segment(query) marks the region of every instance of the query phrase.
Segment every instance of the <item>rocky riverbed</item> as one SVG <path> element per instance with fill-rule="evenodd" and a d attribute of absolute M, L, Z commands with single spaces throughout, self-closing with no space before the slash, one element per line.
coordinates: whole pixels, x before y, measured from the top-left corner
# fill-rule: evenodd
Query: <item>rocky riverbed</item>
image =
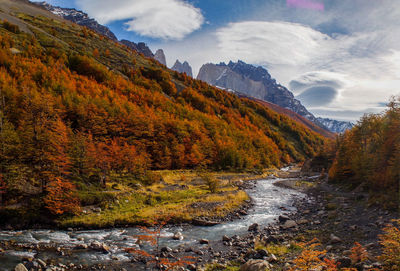
<path fill-rule="evenodd" d="M 354 242 L 358 242 L 367 248 L 370 257 L 358 269 L 381 266 L 375 257 L 379 254 L 378 235 L 383 227 L 399 215 L 374 207 L 368 206 L 368 196 L 362 193 L 346 192 L 337 187 L 328 184 L 324 176 L 302 177 L 285 169 L 281 174 L 282 178 L 259 181 L 256 186 L 248 191 L 253 200 L 251 209 L 237 213 L 243 217 L 229 217 L 231 221 L 209 227 L 185 225 L 169 227 L 163 231 L 164 238 L 161 242 L 161 256 L 172 260 L 191 255 L 193 263 L 187 266 L 187 270 L 202 270 L 206 265 L 213 264 L 222 267 L 233 263 L 243 266 L 242 270 L 253 270 L 255 265 L 261 268 L 268 267 L 272 270 L 282 270 L 289 266 L 295 254 L 294 242 L 318 238 L 330 257 L 339 260 L 343 266 L 350 266 L 351 262 L 348 257 Z M 9 266 L 0 270 L 12 270 L 16 260 L 22 261 L 23 265 L 18 265 L 19 270 L 59 270 L 146 270 L 146 259 L 140 256 L 127 254 L 122 250 L 127 247 L 138 247 L 137 239 L 131 237 L 140 234 L 137 229 L 115 229 L 92 231 L 77 231 L 72 229 L 66 232 L 48 232 L 42 233 L 50 241 L 40 242 L 40 233 L 34 231 L 29 234 L 22 232 L 7 239 L 6 232 L 0 232 L 0 262 L 7 260 Z M 254 250 L 255 245 L 263 243 L 265 248 Z M 142 249 L 150 249 L 144 244 L 139 244 Z M 14 261 L 9 260 L 14 256 Z"/>

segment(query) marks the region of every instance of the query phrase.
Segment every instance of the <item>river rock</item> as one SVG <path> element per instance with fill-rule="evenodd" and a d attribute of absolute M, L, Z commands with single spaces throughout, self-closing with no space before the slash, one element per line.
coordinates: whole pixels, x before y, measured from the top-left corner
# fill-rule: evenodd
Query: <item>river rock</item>
<path fill-rule="evenodd" d="M 297 223 L 295 221 L 291 220 L 287 220 L 284 224 L 283 226 L 282 224 L 282 228 L 285 229 L 293 228 L 297 226 Z"/>
<path fill-rule="evenodd" d="M 198 243 L 203 244 L 209 244 L 209 240 L 205 239 L 202 239 L 198 241 L 200 242 Z"/>
<path fill-rule="evenodd" d="M 245 264 L 240 267 L 240 271 L 264 271 L 269 270 L 270 266 L 271 265 L 267 262 L 269 261 L 261 260 L 252 260 L 254 259 L 247 261 Z"/>
<path fill-rule="evenodd" d="M 88 249 L 88 245 L 86 244 L 79 244 L 75 246 L 75 249 Z"/>
<path fill-rule="evenodd" d="M 167 247 L 162 247 L 161 250 L 161 252 L 172 252 L 172 249 L 170 247 L 166 246 Z"/>
<path fill-rule="evenodd" d="M 92 249 L 100 251 L 107 253 L 111 250 L 110 249 L 106 244 L 98 242 L 99 241 L 93 241 L 90 246 Z"/>
<path fill-rule="evenodd" d="M 176 232 L 173 237 L 174 240 L 183 240 L 184 238 L 181 232 Z"/>
<path fill-rule="evenodd" d="M 297 224 L 302 225 L 303 224 L 307 224 L 310 222 L 306 219 L 301 219 L 297 221 Z"/>
<path fill-rule="evenodd" d="M 343 241 L 338 237 L 333 234 L 331 234 L 330 237 L 331 243 L 339 243 Z"/>
<path fill-rule="evenodd" d="M 249 225 L 248 231 L 258 231 L 259 230 L 259 226 L 258 223 L 256 223 L 252 224 L 250 227 Z"/>
<path fill-rule="evenodd" d="M 233 239 L 230 238 L 226 235 L 225 234 L 222 238 L 222 241 L 227 242 L 229 242 Z"/>
<path fill-rule="evenodd" d="M 96 207 L 92 209 L 94 212 L 98 212 L 98 213 L 102 211 L 103 210 L 99 207 Z"/>
<path fill-rule="evenodd" d="M 268 259 L 269 262 L 277 262 L 278 260 L 278 258 L 273 254 L 272 253 Z"/>
<path fill-rule="evenodd" d="M 35 260 L 39 263 L 39 265 L 43 267 L 44 268 L 48 265 L 41 259 L 40 259 Z"/>
<path fill-rule="evenodd" d="M 17 271 L 28 271 L 28 269 L 21 263 L 17 265 L 14 270 Z"/>
<path fill-rule="evenodd" d="M 291 219 L 287 216 L 285 215 L 280 215 L 278 218 L 280 223 L 284 223 L 289 220 Z"/>

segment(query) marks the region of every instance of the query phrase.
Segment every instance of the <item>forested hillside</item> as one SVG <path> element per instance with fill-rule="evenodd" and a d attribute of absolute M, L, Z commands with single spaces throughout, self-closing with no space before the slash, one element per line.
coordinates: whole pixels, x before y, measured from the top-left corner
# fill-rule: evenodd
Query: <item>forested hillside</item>
<path fill-rule="evenodd" d="M 239 170 L 272 167 L 277 167 L 290 162 L 298 162 L 312 156 L 319 151 L 324 142 L 324 138 L 300 124 L 253 101 L 241 98 L 170 70 L 124 46 L 84 28 L 61 19 L 47 18 L 45 12 L 33 6 L 26 10 L 17 6 L 9 11 L 13 23 L 3 19 L 0 25 L 0 136 L 0 167 L 3 201 L 16 204 L 24 202 L 33 206 L 46 206 L 53 214 L 74 213 L 80 206 L 74 192 L 75 187 L 84 190 L 87 184 L 104 185 L 109 180 L 135 180 L 147 183 L 152 181 L 148 170 L 163 169 L 191 169 L 199 167 L 218 170 L 225 169 Z"/>
<path fill-rule="evenodd" d="M 396 97 L 389 104 L 389 108 L 384 114 L 376 114 L 366 115 L 356 124 L 354 128 L 339 136 L 336 143 L 336 153 L 334 162 L 329 172 L 330 179 L 335 182 L 344 183 L 353 189 L 358 187 L 360 191 L 368 191 L 372 196 L 371 198 L 391 208 L 398 208 L 399 199 L 400 171 L 400 98 Z"/>

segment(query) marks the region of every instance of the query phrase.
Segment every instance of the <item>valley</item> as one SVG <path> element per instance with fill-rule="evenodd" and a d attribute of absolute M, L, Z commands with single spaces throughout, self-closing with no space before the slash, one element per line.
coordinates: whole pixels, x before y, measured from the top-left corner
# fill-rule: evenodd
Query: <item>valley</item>
<path fill-rule="evenodd" d="M 97 14 L 89 1 L 79 2 L 89 8 L 89 12 L 23 0 L 0 0 L 0 271 L 134 270 L 209 271 L 400 271 L 400 237 L 400 96 L 387 98 L 386 105 L 369 103 L 385 110 L 366 114 L 354 123 L 319 117 L 311 111 L 329 115 L 337 101 L 344 98 L 348 81 L 333 81 L 334 72 L 312 72 L 287 84 L 305 90 L 306 96 L 321 91 L 311 98 L 322 102 L 309 110 L 290 90 L 276 81 L 265 67 L 246 63 L 235 54 L 236 62 L 202 65 L 197 80 L 183 50 L 172 67 L 167 40 L 172 31 L 151 32 L 147 35 L 164 35 L 166 48 L 153 52 L 145 42 L 128 40 L 127 35 L 111 32 L 117 27 L 106 18 L 114 13 Z M 123 17 L 126 32 L 138 31 L 139 17 L 154 13 L 161 17 L 170 10 L 161 5 L 157 9 L 137 13 L 135 19 Z M 201 11 L 185 1 L 174 1 L 175 6 L 202 18 Z M 356 111 L 341 110 L 338 114 L 349 120 Z M 263 27 L 286 27 L 290 23 L 264 23 Z M 119 14 L 132 13 L 137 0 Z M 354 108 L 366 101 L 361 98 L 354 102 Z M 102 2 L 94 8 L 104 8 L 109 2 Z M 146 36 L 151 43 L 161 38 Z M 184 27 L 174 27 L 175 31 L 187 31 Z M 167 27 L 175 17 L 162 23 Z M 324 36 L 323 42 L 331 41 L 331 37 Z M 160 19 L 150 15 L 153 23 Z M 205 48 L 195 56 L 208 52 Z M 159 24 L 150 24 L 157 30 Z M 297 29 L 304 26 L 289 25 Z"/>

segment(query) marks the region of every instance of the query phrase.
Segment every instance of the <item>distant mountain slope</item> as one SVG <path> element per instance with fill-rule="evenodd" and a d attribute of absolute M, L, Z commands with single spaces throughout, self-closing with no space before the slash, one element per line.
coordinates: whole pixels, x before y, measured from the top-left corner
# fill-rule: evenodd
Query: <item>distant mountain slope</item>
<path fill-rule="evenodd" d="M 278 113 L 286 115 L 292 119 L 304 125 L 308 128 L 319 134 L 320 134 L 325 137 L 332 138 L 336 137 L 335 136 L 332 132 L 327 131 L 326 129 L 322 128 L 311 121 L 300 115 L 296 113 L 291 110 L 284 108 L 281 107 L 275 104 L 261 100 L 256 99 L 257 101 L 258 102 L 264 105 Z"/>
<path fill-rule="evenodd" d="M 46 2 L 41 2 L 37 3 L 34 3 L 39 5 L 48 10 L 54 14 L 62 17 L 67 20 L 71 21 L 80 25 L 85 26 L 92 30 L 105 36 L 115 41 L 118 40 L 114 33 L 107 27 L 100 24 L 94 19 L 89 17 L 88 14 L 85 13 L 72 8 L 64 8 L 56 6 L 51 5 Z"/>
<path fill-rule="evenodd" d="M 206 64 L 201 67 L 197 79 L 204 81 L 216 86 L 237 91 L 252 97 L 273 103 L 278 105 L 281 107 L 289 109 L 308 119 L 318 125 L 322 127 L 324 126 L 319 123 L 315 116 L 306 109 L 299 101 L 295 99 L 293 94 L 286 88 L 278 84 L 275 79 L 273 79 L 266 69 L 247 64 L 241 61 L 235 63 L 231 61 L 227 66 L 225 63 L 215 64 Z"/>
<path fill-rule="evenodd" d="M 46 2 L 32 2 L 44 8 L 54 14 L 79 25 L 87 27 L 92 30 L 111 39 L 111 40 L 118 41 L 118 40 L 114 33 L 107 27 L 98 23 L 95 19 L 89 17 L 87 13 L 71 8 L 65 8 L 52 5 Z M 147 57 L 154 57 L 154 55 L 147 45 L 142 42 L 136 43 L 131 41 L 125 40 L 121 40 L 120 42 L 125 45 L 132 49 L 137 51 L 143 54 Z"/>
<path fill-rule="evenodd" d="M 347 130 L 351 130 L 349 129 L 353 128 L 354 124 L 350 122 L 333 120 L 334 119 L 322 118 L 317 118 L 319 122 L 323 124 L 326 127 L 332 132 L 337 133 L 342 133 L 346 131 Z"/>

